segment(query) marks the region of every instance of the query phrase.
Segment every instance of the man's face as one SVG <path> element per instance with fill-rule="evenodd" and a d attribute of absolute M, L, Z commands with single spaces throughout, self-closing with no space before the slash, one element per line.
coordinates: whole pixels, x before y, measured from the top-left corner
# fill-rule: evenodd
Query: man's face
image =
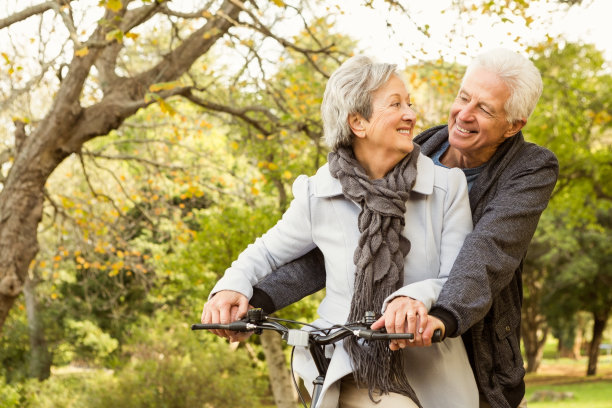
<path fill-rule="evenodd" d="M 448 120 L 449 140 L 451 147 L 459 151 L 467 163 L 474 167 L 482 164 L 489 160 L 499 145 L 509 137 L 514 135 L 521 128 L 507 122 L 504 105 L 511 93 L 505 83 L 494 74 L 482 69 L 476 69 L 465 77 L 463 85 L 451 107 Z"/>

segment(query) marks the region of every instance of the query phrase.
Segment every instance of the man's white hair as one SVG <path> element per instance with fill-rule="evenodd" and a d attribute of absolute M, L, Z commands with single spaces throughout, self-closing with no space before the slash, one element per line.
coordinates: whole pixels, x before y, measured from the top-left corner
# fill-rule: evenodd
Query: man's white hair
<path fill-rule="evenodd" d="M 517 53 L 507 49 L 497 48 L 484 53 L 478 56 L 471 62 L 466 71 L 463 79 L 464 81 L 468 74 L 478 69 L 483 69 L 496 75 L 507 85 L 510 91 L 510 96 L 504 106 L 506 113 L 506 118 L 510 124 L 518 120 L 527 120 L 534 110 L 543 90 L 543 85 L 540 73 L 532 61 Z"/>

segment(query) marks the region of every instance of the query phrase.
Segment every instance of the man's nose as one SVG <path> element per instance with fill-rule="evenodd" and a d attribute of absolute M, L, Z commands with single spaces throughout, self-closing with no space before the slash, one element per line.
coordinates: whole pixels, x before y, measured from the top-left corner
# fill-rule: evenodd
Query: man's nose
<path fill-rule="evenodd" d="M 457 115 L 457 117 L 463 121 L 469 121 L 474 118 L 475 108 L 476 110 L 476 104 L 472 103 L 468 103 L 468 104 L 462 106 Z"/>

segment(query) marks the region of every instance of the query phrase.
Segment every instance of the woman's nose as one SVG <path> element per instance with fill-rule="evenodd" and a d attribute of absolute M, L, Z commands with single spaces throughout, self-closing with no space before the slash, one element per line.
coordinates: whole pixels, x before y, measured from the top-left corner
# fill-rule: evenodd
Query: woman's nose
<path fill-rule="evenodd" d="M 411 107 L 407 106 L 403 113 L 402 118 L 402 120 L 408 121 L 412 121 L 416 120 L 416 114 L 414 110 Z"/>

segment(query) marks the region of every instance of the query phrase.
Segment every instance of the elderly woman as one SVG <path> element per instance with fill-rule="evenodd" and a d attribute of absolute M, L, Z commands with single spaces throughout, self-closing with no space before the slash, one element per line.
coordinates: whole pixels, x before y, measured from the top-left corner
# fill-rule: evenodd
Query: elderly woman
<path fill-rule="evenodd" d="M 328 80 L 321 108 L 325 138 L 331 149 L 327 162 L 313 177 L 299 176 L 293 186 L 294 200 L 280 221 L 241 254 L 214 288 L 202 314 L 202 323 L 228 322 L 227 311 L 219 307 L 224 298 L 239 296 L 241 310 L 231 318 L 239 317 L 245 312 L 255 284 L 278 267 L 319 246 L 324 256 L 327 292 L 317 311 L 320 317 L 313 325 L 323 327 L 359 320 L 367 310 L 378 310 L 408 333 L 417 333 L 426 324 L 413 315 L 408 315 L 402 304 L 420 305 L 424 316 L 437 297 L 459 250 L 472 225 L 465 177 L 459 169 L 447 169 L 434 165 L 412 141 L 416 117 L 411 107 L 410 96 L 394 65 L 374 62 L 363 56 L 355 56 L 344 63 Z M 348 340 L 331 350 L 332 356 L 318 407 L 415 407 L 470 407 L 478 405 L 478 395 L 473 374 L 461 338 L 453 338 L 427 348 L 404 348 L 393 353 L 384 342 L 372 342 L 365 346 L 357 340 Z M 316 375 L 316 369 L 308 354 L 296 355 L 295 368 L 308 385 Z M 215 332 L 226 337 L 230 333 Z"/>

